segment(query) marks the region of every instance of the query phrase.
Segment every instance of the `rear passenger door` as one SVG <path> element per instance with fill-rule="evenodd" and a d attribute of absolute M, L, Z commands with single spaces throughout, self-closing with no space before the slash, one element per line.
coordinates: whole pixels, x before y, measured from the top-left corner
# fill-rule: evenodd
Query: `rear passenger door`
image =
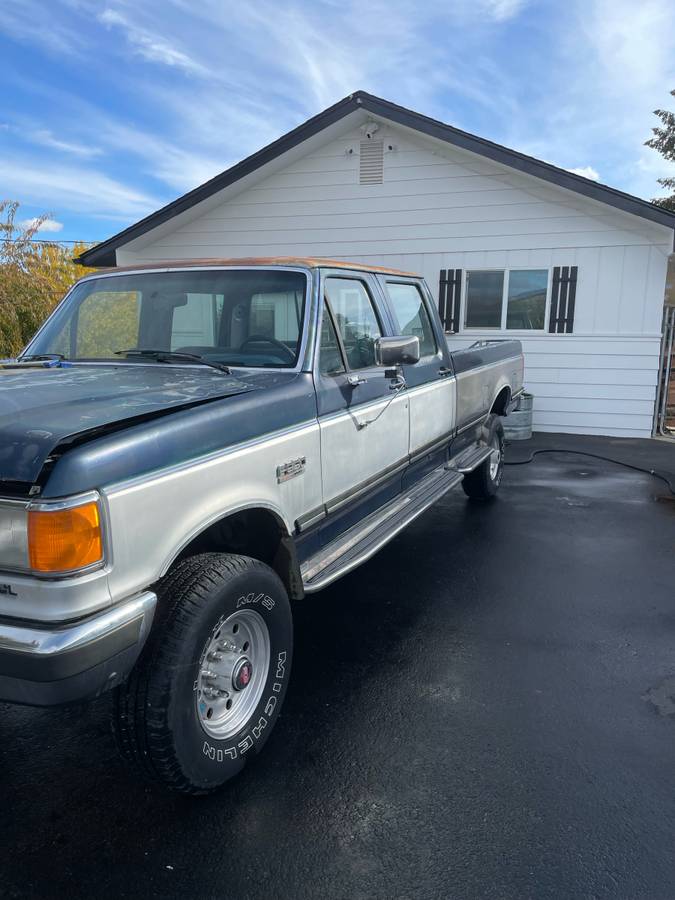
<path fill-rule="evenodd" d="M 380 283 L 387 297 L 394 328 L 397 334 L 418 336 L 420 344 L 420 359 L 417 364 L 403 366 L 407 389 L 410 418 L 410 439 L 409 450 L 411 457 L 427 451 L 432 451 L 434 447 L 450 440 L 455 423 L 456 383 L 451 367 L 451 362 L 444 335 L 438 327 L 429 307 L 429 298 L 420 283 L 413 279 L 389 276 L 380 276 Z"/>
<path fill-rule="evenodd" d="M 386 310 L 376 304 L 377 284 L 371 275 L 325 272 L 322 279 L 322 321 L 315 373 L 321 444 L 323 497 L 327 515 L 347 527 L 352 523 L 337 514 L 361 499 L 359 514 L 363 516 L 400 490 L 400 476 L 408 461 L 409 421 L 406 395 L 391 390 L 392 382 L 375 363 L 374 343 L 378 336 L 393 333 Z"/>

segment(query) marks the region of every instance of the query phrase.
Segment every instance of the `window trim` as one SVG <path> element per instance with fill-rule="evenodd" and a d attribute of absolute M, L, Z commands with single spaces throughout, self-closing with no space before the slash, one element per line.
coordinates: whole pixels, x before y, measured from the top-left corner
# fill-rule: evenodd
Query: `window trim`
<path fill-rule="evenodd" d="M 344 276 L 330 271 L 322 278 L 321 289 L 323 299 L 335 330 L 344 367 L 344 371 L 333 375 L 322 375 L 322 377 L 334 377 L 352 372 L 360 372 L 375 368 L 371 365 L 365 366 L 355 369 L 350 366 L 340 329 L 337 327 L 335 314 L 325 289 L 327 281 L 331 279 L 338 280 L 346 280 L 358 282 L 364 287 L 374 313 L 381 336 L 386 336 L 386 331 L 383 325 L 381 314 L 367 280 L 355 274 L 348 273 Z M 320 371 L 320 327 L 318 347 L 319 352 L 318 363 Z"/>
<path fill-rule="evenodd" d="M 417 280 L 413 280 L 402 277 L 385 277 L 383 280 L 385 297 L 390 309 L 390 315 L 396 330 L 400 327 L 393 301 L 387 289 L 387 284 L 401 284 L 412 286 L 418 293 L 427 316 L 430 331 L 434 345 L 434 351 L 420 357 L 420 361 L 425 360 L 431 360 L 439 356 L 441 349 L 434 326 L 434 318 L 430 311 L 428 299 L 420 284 Z"/>
<path fill-rule="evenodd" d="M 317 360 L 317 366 L 318 374 L 323 378 L 332 378 L 344 375 L 349 371 L 344 348 L 339 330 L 336 325 L 333 311 L 325 294 L 321 306 Z M 326 312 L 336 338 L 339 353 L 342 364 L 342 370 L 333 372 L 323 372 L 321 369 L 321 353 L 322 349 L 321 340 L 321 336 L 323 325 L 324 310 Z"/>
<path fill-rule="evenodd" d="M 458 333 L 475 334 L 479 333 L 502 334 L 521 336 L 548 334 L 548 323 L 550 312 L 552 289 L 552 266 L 530 266 L 491 267 L 464 269 L 462 275 L 462 280 L 460 318 L 461 327 Z M 544 312 L 544 323 L 542 329 L 506 329 L 508 310 L 508 294 L 510 279 L 510 273 L 517 271 L 547 271 L 547 282 Z M 503 283 L 500 325 L 496 327 L 482 326 L 484 327 L 466 326 L 466 317 L 468 305 L 468 277 L 470 272 L 502 272 L 504 276 Z"/>

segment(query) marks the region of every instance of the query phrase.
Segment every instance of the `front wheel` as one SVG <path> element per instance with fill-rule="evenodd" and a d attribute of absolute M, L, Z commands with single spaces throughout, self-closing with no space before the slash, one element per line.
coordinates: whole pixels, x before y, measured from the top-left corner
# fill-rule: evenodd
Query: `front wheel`
<path fill-rule="evenodd" d="M 464 491 L 471 499 L 488 500 L 495 496 L 500 485 L 503 473 L 504 441 L 504 432 L 499 416 L 493 415 L 488 420 L 485 426 L 487 443 L 491 451 L 490 456 L 473 471 L 465 475 L 462 484 Z"/>
<path fill-rule="evenodd" d="M 266 565 L 249 557 L 210 553 L 189 558 L 180 563 L 158 586 L 158 618 L 140 660 L 127 683 L 116 689 L 113 700 L 113 728 L 121 753 L 146 775 L 181 793 L 199 794 L 214 790 L 239 772 L 250 758 L 260 752 L 278 717 L 287 688 L 292 657 L 292 620 L 289 600 L 280 578 Z"/>

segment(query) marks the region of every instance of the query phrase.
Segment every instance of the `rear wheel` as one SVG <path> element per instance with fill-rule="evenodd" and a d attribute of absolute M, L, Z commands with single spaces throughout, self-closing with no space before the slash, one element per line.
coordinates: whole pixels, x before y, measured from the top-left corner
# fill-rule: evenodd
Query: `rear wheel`
<path fill-rule="evenodd" d="M 127 683 L 117 688 L 113 698 L 113 727 L 121 753 L 147 776 L 179 792 L 196 794 L 210 792 L 238 773 L 262 748 L 278 717 L 288 684 L 292 654 L 292 623 L 289 599 L 279 578 L 267 565 L 248 557 L 218 554 L 204 554 L 184 560 L 157 586 L 159 618 L 155 623 L 143 654 Z"/>
<path fill-rule="evenodd" d="M 499 488 L 503 474 L 504 436 L 503 426 L 498 416 L 492 415 L 486 424 L 486 439 L 491 451 L 490 456 L 479 466 L 473 471 L 465 475 L 462 484 L 464 491 L 471 499 L 484 500 L 490 499 L 495 496 Z"/>

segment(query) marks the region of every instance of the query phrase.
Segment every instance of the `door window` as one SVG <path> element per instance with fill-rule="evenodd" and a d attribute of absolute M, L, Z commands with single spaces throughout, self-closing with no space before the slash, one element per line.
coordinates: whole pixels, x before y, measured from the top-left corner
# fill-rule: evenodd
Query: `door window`
<path fill-rule="evenodd" d="M 366 368 L 376 364 L 374 347 L 376 338 L 381 337 L 381 331 L 373 304 L 364 283 L 356 279 L 332 277 L 325 280 L 325 294 L 342 341 L 350 369 Z"/>
<path fill-rule="evenodd" d="M 437 347 L 428 313 L 420 291 L 416 285 L 397 282 L 387 282 L 387 290 L 393 310 L 399 334 L 409 336 L 417 336 L 419 340 L 421 357 L 432 355 L 436 353 Z"/>

